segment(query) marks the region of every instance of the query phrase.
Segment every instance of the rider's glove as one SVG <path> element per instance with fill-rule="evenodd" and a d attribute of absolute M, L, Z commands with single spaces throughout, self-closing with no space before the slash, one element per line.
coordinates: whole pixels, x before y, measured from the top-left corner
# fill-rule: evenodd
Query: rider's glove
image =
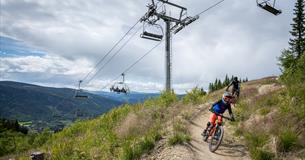
<path fill-rule="evenodd" d="M 210 112 L 214 112 L 213 109 L 213 107 L 210 107 L 209 110 Z"/>

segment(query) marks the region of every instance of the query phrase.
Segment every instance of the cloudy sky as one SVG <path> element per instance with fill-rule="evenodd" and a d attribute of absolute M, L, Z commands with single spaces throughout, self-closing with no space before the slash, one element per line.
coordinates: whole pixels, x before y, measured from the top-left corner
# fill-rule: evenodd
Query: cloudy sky
<path fill-rule="evenodd" d="M 89 0 L 85 1 L 75 0 L 1 0 L 0 17 L 0 80 L 9 80 L 56 87 L 75 87 L 78 80 L 83 79 L 89 72 L 93 71 L 84 81 L 83 87 L 90 90 L 96 90 L 107 89 L 109 84 L 133 63 L 158 43 L 140 38 L 142 24 L 138 24 L 101 64 L 95 67 L 97 63 L 147 10 L 146 6 L 151 0 Z M 255 0 L 225 0 L 223 3 L 201 15 L 199 19 L 174 36 L 172 42 L 173 57 L 172 66 L 172 79 L 173 87 L 179 94 L 195 86 L 207 88 L 209 82 L 213 82 L 217 78 L 224 78 L 226 74 L 238 76 L 244 78 L 254 79 L 281 74 L 276 60 L 283 49 L 288 47 L 289 32 L 293 14 L 294 1 L 278 0 L 276 6 L 284 12 L 280 16 L 275 16 L 257 7 Z M 165 82 L 165 63 L 164 42 L 126 73 L 126 81 L 132 91 L 154 92 L 163 90 Z M 216 0 L 172 0 L 171 2 L 177 3 L 188 8 L 188 15 L 193 16 L 217 2 Z M 134 33 L 136 35 L 113 58 L 110 62 L 106 63 Z M 167 14 L 176 15 L 177 10 L 167 8 Z M 103 68 L 97 74 L 95 68 Z"/>

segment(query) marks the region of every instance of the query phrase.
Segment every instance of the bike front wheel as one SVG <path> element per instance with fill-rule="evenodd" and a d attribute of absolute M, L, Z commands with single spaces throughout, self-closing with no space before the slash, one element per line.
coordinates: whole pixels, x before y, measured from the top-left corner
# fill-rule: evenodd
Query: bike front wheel
<path fill-rule="evenodd" d="M 224 132 L 224 130 L 222 126 L 218 126 L 214 133 L 212 134 L 211 139 L 209 143 L 209 149 L 211 152 L 215 152 L 217 150 L 221 143 L 223 138 Z"/>

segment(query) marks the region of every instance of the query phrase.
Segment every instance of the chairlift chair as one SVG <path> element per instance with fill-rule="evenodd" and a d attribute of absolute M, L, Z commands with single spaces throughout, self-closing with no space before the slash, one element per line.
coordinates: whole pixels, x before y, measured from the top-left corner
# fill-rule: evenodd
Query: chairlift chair
<path fill-rule="evenodd" d="M 146 23 L 150 28 L 154 28 L 158 30 L 158 33 L 154 33 L 147 31 L 147 27 L 145 27 L 145 22 L 143 25 L 143 32 L 140 36 L 141 38 L 157 41 L 161 41 L 163 38 L 163 31 L 161 26 L 157 24 L 152 24 Z"/>
<path fill-rule="evenodd" d="M 111 92 L 115 92 L 119 94 L 122 93 L 128 94 L 129 93 L 129 89 L 127 85 L 125 83 L 121 82 L 117 82 L 113 84 L 110 89 Z"/>
<path fill-rule="evenodd" d="M 278 15 L 282 13 L 282 11 L 278 9 L 275 8 L 275 6 L 276 0 L 273 0 L 273 5 L 272 5 L 268 2 L 272 0 L 257 0 L 257 5 L 263 9 L 275 15 Z"/>
<path fill-rule="evenodd" d="M 119 94 L 122 93 L 128 94 L 130 92 L 129 88 L 125 82 L 124 83 L 125 79 L 125 76 L 124 78 L 125 74 L 123 72 L 122 74 L 122 81 L 118 82 L 116 82 L 110 87 L 110 91 L 113 92 L 115 92 Z"/>
<path fill-rule="evenodd" d="M 80 86 L 82 82 L 82 80 L 80 80 L 79 83 L 78 88 L 75 93 L 75 96 L 74 97 L 78 99 L 87 99 L 88 97 L 88 95 L 84 92 L 83 91 L 80 87 Z"/>

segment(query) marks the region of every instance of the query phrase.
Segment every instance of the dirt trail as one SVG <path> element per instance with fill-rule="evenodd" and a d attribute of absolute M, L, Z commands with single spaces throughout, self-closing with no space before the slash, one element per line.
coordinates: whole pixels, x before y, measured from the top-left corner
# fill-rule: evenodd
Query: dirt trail
<path fill-rule="evenodd" d="M 200 110 L 201 110 L 194 119 L 190 122 L 189 131 L 190 131 L 192 140 L 191 141 L 189 147 L 193 152 L 195 157 L 191 157 L 191 159 L 202 160 L 207 160 L 205 159 L 214 160 L 229 160 L 250 159 L 246 150 L 245 146 L 237 142 L 233 136 L 232 137 L 233 132 L 232 129 L 228 128 L 226 125 L 224 126 L 225 130 L 224 138 L 221 145 L 220 146 L 215 152 L 215 153 L 210 152 L 208 147 L 208 143 L 203 141 L 202 138 L 201 134 L 203 130 L 206 126 L 206 122 L 207 122 L 210 115 L 210 111 L 209 113 L 208 110 L 209 105 L 208 104 L 200 106 Z"/>
<path fill-rule="evenodd" d="M 210 112 L 208 112 L 208 107 L 212 104 L 206 104 L 198 106 L 196 109 L 197 111 L 193 117 L 189 122 L 189 126 L 188 126 L 191 136 L 191 140 L 189 144 L 183 145 L 177 145 L 169 147 L 164 147 L 164 143 L 158 147 L 153 154 L 153 157 L 147 158 L 142 159 L 166 160 L 244 160 L 250 159 L 248 152 L 246 150 L 245 146 L 237 142 L 236 139 L 232 136 L 233 132 L 228 126 L 224 125 L 225 131 L 224 138 L 221 145 L 215 153 L 210 152 L 208 147 L 208 143 L 203 141 L 201 134 L 206 125 L 209 118 Z"/>

